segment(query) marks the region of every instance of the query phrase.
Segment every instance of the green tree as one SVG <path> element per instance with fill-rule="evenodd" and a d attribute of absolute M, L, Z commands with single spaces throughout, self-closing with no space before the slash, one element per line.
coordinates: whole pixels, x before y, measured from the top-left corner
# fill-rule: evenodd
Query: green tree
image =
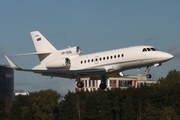
<path fill-rule="evenodd" d="M 5 101 L 3 97 L 1 95 L 0 97 L 0 120 L 5 120 L 6 119 L 5 106 Z"/>
<path fill-rule="evenodd" d="M 58 112 L 59 108 L 59 103 L 58 103 L 60 99 L 60 94 L 53 90 L 49 89 L 47 90 L 42 90 L 38 92 L 35 92 L 30 94 L 29 103 L 31 104 L 31 108 L 34 119 L 39 120 L 51 120 L 58 119 L 59 115 L 58 117 L 59 110 Z M 22 109 L 26 109 L 28 108 L 24 108 Z"/>
<path fill-rule="evenodd" d="M 65 95 L 63 99 L 60 100 L 60 95 L 56 91 L 50 90 L 42 90 L 38 92 L 34 92 L 27 96 L 17 96 L 15 102 L 14 100 L 12 104 L 11 117 L 12 120 L 17 120 L 21 119 L 30 120 L 32 119 L 37 120 L 54 120 L 58 119 L 67 120 L 71 119 L 72 120 L 94 120 L 98 119 L 107 120 L 111 119 L 116 120 L 147 120 L 174 119 L 172 120 L 180 119 L 180 99 L 179 95 L 180 91 L 180 72 L 176 70 L 171 70 L 168 74 L 166 78 L 160 78 L 158 83 L 154 85 L 150 86 L 143 85 L 139 88 L 130 88 L 121 90 L 120 88 L 109 90 L 100 90 L 92 92 L 69 92 Z M 3 100 L 0 106 L 2 109 L 0 112 L 0 115 L 4 115 L 4 109 L 5 104 Z M 0 116 L 2 119 L 4 117 Z"/>
<path fill-rule="evenodd" d="M 77 114 L 76 107 L 77 109 L 76 102 L 79 100 L 76 100 L 76 93 L 73 93 L 69 91 L 64 97 L 63 100 L 61 100 L 59 104 L 60 104 L 60 118 L 63 120 L 70 120 L 68 119 L 74 120 L 78 119 Z"/>
<path fill-rule="evenodd" d="M 110 101 L 111 102 L 108 98 L 107 93 L 107 91 L 101 90 L 97 91 L 91 92 L 88 94 L 87 93 L 85 104 L 85 108 L 84 106 L 85 112 L 85 119 L 89 119 L 89 120 L 93 119 L 97 120 L 95 119 L 99 119 L 102 120 L 100 119 L 107 120 L 112 119 L 111 111 L 110 107 L 111 105 Z"/>
<path fill-rule="evenodd" d="M 15 97 L 15 99 L 12 104 L 11 115 L 10 119 L 11 118 L 13 120 L 25 119 L 26 120 L 31 120 L 32 118 L 31 110 L 29 102 L 29 96 L 19 95 Z"/>
<path fill-rule="evenodd" d="M 107 95 L 108 99 L 110 102 L 110 108 L 112 119 L 116 119 L 118 120 L 122 119 L 123 109 L 123 101 L 125 97 L 124 91 L 120 90 L 122 89 L 116 88 L 115 89 L 109 90 L 107 91 Z"/>
<path fill-rule="evenodd" d="M 122 108 L 123 111 L 123 115 L 122 116 L 123 120 L 135 120 L 136 118 L 136 114 L 135 107 L 133 103 L 133 92 L 134 88 L 129 88 L 125 90 L 124 89 L 125 95 L 125 97 L 123 101 L 123 107 L 122 105 L 123 109 Z"/>
<path fill-rule="evenodd" d="M 167 106 L 163 107 L 163 109 L 159 112 L 161 113 L 160 120 L 178 120 L 179 119 L 177 114 L 176 113 L 174 108 L 170 106 Z"/>

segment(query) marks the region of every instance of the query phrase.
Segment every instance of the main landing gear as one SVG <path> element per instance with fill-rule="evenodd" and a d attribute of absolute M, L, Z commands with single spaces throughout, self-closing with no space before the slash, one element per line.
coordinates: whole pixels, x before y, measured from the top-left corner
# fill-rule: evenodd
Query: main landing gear
<path fill-rule="evenodd" d="M 78 81 L 77 84 L 76 84 L 78 88 L 83 88 L 84 87 L 84 83 L 80 81 Z"/>
<path fill-rule="evenodd" d="M 107 76 L 103 75 L 101 77 L 101 82 L 99 86 L 100 89 L 106 89 L 107 88 L 106 81 L 106 77 Z"/>
<path fill-rule="evenodd" d="M 83 88 L 84 87 L 84 83 L 80 80 L 80 76 L 77 76 L 76 81 L 77 81 L 76 86 L 79 88 Z"/>
<path fill-rule="evenodd" d="M 99 86 L 100 89 L 106 89 L 107 88 L 106 81 L 106 76 L 104 75 L 102 76 L 101 77 L 101 82 Z M 77 83 L 76 86 L 79 88 L 83 88 L 84 87 L 84 83 L 78 78 L 76 79 Z"/>

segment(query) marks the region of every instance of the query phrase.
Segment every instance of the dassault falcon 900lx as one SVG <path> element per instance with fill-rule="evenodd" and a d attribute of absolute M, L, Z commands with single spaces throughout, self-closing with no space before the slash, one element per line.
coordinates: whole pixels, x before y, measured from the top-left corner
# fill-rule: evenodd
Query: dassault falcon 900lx
<path fill-rule="evenodd" d="M 124 76 L 123 75 L 122 71 L 137 68 L 146 67 L 147 77 L 151 79 L 151 74 L 149 74 L 150 68 L 152 66 L 159 66 L 163 63 L 173 58 L 171 54 L 164 52 L 160 51 L 152 46 L 137 46 L 118 49 L 89 54 L 83 55 L 79 55 L 81 54 L 81 50 L 79 46 L 71 47 L 62 50 L 58 50 L 38 31 L 34 31 L 30 33 L 35 46 L 36 52 L 34 53 L 17 54 L 17 56 L 22 55 L 38 55 L 40 62 L 40 64 L 31 69 L 23 69 L 19 67 L 5 54 L 5 57 L 11 66 L 15 69 L 21 71 L 27 71 L 36 73 L 47 76 L 56 77 L 61 77 L 65 78 L 76 79 L 77 83 L 77 87 L 81 88 L 84 87 L 84 83 L 81 82 L 81 78 L 88 78 L 92 80 L 101 79 L 101 84 L 98 86 L 102 89 L 105 89 L 107 87 L 106 80 L 110 77 Z"/>

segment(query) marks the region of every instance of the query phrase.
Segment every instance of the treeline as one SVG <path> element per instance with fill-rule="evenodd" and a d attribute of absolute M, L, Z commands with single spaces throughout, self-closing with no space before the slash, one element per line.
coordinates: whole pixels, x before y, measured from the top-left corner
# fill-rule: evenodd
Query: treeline
<path fill-rule="evenodd" d="M 36 92 L 31 93 L 27 96 L 16 96 L 14 101 L 8 106 L 4 99 L 0 98 L 0 120 L 179 120 L 180 118 L 180 71 L 172 70 L 168 74 L 165 78 L 160 78 L 159 83 L 149 86 L 144 85 L 139 88 L 118 89 L 108 90 L 102 90 L 91 92 L 79 92 L 74 93 L 69 91 L 63 98 L 60 94 L 53 90 L 43 90 Z"/>

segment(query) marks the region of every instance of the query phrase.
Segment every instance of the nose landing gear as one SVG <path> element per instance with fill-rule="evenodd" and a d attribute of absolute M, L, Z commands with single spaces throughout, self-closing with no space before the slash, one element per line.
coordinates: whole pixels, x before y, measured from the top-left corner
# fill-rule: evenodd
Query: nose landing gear
<path fill-rule="evenodd" d="M 147 66 L 145 72 L 149 74 L 146 75 L 147 78 L 151 78 L 153 76 L 148 72 L 150 72 L 151 66 Z"/>
<path fill-rule="evenodd" d="M 147 78 L 151 78 L 153 76 L 151 74 L 147 74 L 146 76 Z"/>

